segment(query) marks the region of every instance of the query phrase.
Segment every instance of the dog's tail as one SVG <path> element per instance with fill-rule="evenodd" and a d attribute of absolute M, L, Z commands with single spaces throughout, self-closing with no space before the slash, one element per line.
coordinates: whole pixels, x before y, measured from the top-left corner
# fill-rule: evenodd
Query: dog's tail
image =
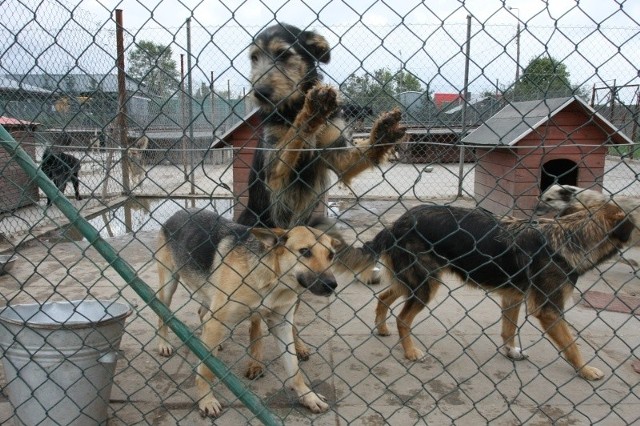
<path fill-rule="evenodd" d="M 355 275 L 360 280 L 368 284 L 378 284 L 380 281 L 380 275 L 376 267 L 377 262 L 382 254 L 393 246 L 394 242 L 394 238 L 390 231 L 384 229 L 375 236 L 374 239 L 365 243 L 360 247 L 356 247 L 346 242 L 341 234 L 336 228 L 335 223 L 325 218 L 315 218 L 311 221 L 310 225 L 325 232 L 333 238 L 340 241 L 333 264 L 337 271 Z"/>

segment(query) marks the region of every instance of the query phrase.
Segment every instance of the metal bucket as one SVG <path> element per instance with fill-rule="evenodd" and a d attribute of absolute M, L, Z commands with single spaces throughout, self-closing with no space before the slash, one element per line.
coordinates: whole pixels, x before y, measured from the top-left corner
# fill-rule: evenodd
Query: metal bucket
<path fill-rule="evenodd" d="M 41 424 L 82 425 L 106 424 L 108 407 L 115 368 L 126 317 L 132 312 L 128 305 L 109 301 L 86 301 L 56 302 L 7 306 L 0 311 L 0 345 L 4 352 L 3 362 L 9 399 L 14 409 L 17 424 L 35 425 Z"/>

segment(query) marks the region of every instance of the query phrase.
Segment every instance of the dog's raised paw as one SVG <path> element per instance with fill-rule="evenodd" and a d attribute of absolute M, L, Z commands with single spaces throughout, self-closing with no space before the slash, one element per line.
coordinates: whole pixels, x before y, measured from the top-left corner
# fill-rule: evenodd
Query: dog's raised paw
<path fill-rule="evenodd" d="M 374 125 L 372 135 L 372 143 L 394 143 L 400 140 L 406 134 L 406 128 L 400 125 L 402 118 L 402 114 L 399 108 L 395 108 L 394 110 L 383 113 L 378 119 Z"/>
<path fill-rule="evenodd" d="M 308 104 L 311 114 L 315 116 L 325 118 L 338 108 L 337 97 L 337 93 L 335 89 L 328 85 L 317 85 L 311 89 L 307 95 Z"/>

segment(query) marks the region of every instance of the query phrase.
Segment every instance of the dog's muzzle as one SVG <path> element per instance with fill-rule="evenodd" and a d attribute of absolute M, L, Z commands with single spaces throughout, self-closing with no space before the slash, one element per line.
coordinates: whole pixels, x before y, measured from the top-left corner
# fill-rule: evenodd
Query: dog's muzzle
<path fill-rule="evenodd" d="M 273 95 L 273 88 L 269 85 L 255 85 L 254 88 L 254 95 L 259 102 L 264 103 L 271 103 L 271 99 Z"/>
<path fill-rule="evenodd" d="M 337 287 L 337 283 L 333 274 L 327 272 L 319 274 L 310 273 L 304 274 L 299 274 L 297 277 L 299 284 L 303 287 L 309 290 L 312 294 L 323 296 L 328 296 L 332 294 Z"/>
<path fill-rule="evenodd" d="M 534 212 L 535 215 L 540 216 L 546 215 L 548 213 L 552 210 L 547 204 L 542 202 L 538 202 L 535 207 Z"/>

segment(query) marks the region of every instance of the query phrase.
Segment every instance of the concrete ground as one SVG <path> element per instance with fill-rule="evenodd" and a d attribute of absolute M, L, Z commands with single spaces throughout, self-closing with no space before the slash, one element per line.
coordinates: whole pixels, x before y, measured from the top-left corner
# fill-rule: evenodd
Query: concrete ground
<path fill-rule="evenodd" d="M 542 337 L 536 322 L 521 318 L 520 342 L 531 357 L 518 363 L 500 355 L 499 307 L 489 294 L 461 286 L 451 278 L 431 306 L 417 317 L 412 331 L 420 348 L 427 354 L 422 363 L 404 360 L 393 317 L 389 319 L 393 334 L 385 338 L 372 333 L 376 296 L 385 286 L 367 286 L 346 275 L 340 275 L 337 295 L 326 298 L 305 294 L 297 320 L 301 336 L 313 350 L 310 359 L 300 365 L 313 389 L 327 398 L 331 410 L 322 414 L 311 414 L 298 404 L 293 394 L 282 387 L 283 369 L 272 339 L 267 338 L 265 361 L 268 367 L 264 378 L 253 381 L 244 379 L 248 330 L 246 323 L 234 330 L 218 356 L 285 424 L 347 425 L 420 424 L 604 424 L 608 425 L 637 424 L 640 420 L 640 375 L 633 368 L 640 355 L 639 310 L 634 313 L 597 310 L 584 305 L 581 294 L 593 291 L 624 296 L 633 301 L 640 296 L 640 278 L 637 271 L 615 259 L 579 279 L 579 287 L 567 309 L 566 318 L 580 335 L 578 342 L 585 356 L 606 374 L 603 380 L 591 383 L 579 378 L 546 337 Z M 35 239 L 18 251 L 15 268 L 10 275 L 0 276 L 0 291 L 5 303 L 26 303 L 49 300 L 93 298 L 122 300 L 134 306 L 134 312 L 127 320 L 122 344 L 123 358 L 118 361 L 109 414 L 109 424 L 200 425 L 211 424 L 213 420 L 200 418 L 195 403 L 194 369 L 198 361 L 172 332 L 169 337 L 178 349 L 171 358 L 159 357 L 154 346 L 156 315 L 85 240 L 68 235 L 76 240 Z M 414 203 L 376 202 L 337 205 L 346 234 L 365 240 L 381 228 L 377 216 L 389 223 Z M 108 240 L 147 284 L 155 285 L 156 275 L 153 255 L 157 221 L 132 234 L 116 235 Z M 213 387 L 226 409 L 215 424 L 256 424 L 260 422 L 221 383 Z M 197 304 L 180 288 L 172 306 L 178 318 L 194 329 L 198 329 Z M 4 386 L 0 398 L 0 424 L 12 420 L 13 412 Z M 625 256 L 640 260 L 640 248 L 630 248 Z"/>

